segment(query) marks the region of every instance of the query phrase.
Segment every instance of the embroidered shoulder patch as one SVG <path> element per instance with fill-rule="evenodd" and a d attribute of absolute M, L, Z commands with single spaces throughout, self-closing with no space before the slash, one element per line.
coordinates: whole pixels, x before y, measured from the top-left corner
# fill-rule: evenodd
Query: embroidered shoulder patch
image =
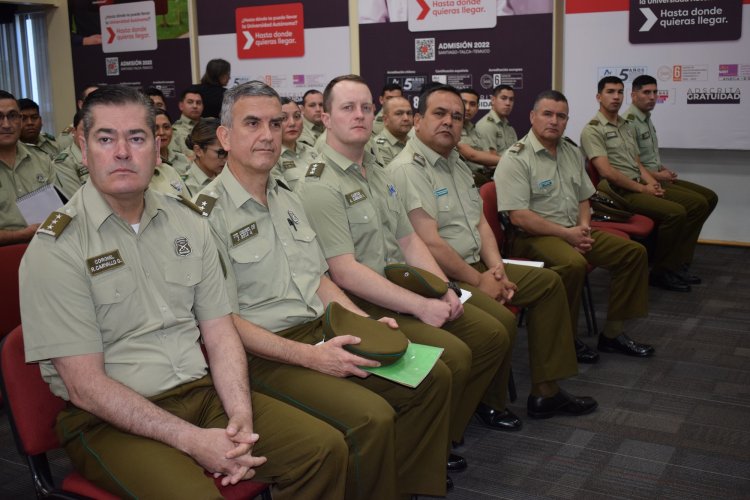
<path fill-rule="evenodd" d="M 518 153 L 524 149 L 524 144 L 520 142 L 517 142 L 507 150 L 510 152 L 513 153 Z"/>
<path fill-rule="evenodd" d="M 305 176 L 312 178 L 320 178 L 322 174 L 325 167 L 325 163 L 321 162 L 316 162 L 309 166 Z"/>
<path fill-rule="evenodd" d="M 216 198 L 209 196 L 205 194 L 200 194 L 195 200 L 194 204 L 198 213 L 204 217 L 208 217 L 213 209 L 217 200 Z"/>
<path fill-rule="evenodd" d="M 72 221 L 72 217 L 64 213 L 55 211 L 51 213 L 45 221 L 41 224 L 37 230 L 37 233 L 50 235 L 56 239 L 61 235 L 68 224 Z"/>
<path fill-rule="evenodd" d="M 384 137 L 380 137 L 376 139 L 376 144 L 381 145 L 385 144 L 386 142 L 386 138 Z"/>
<path fill-rule="evenodd" d="M 594 119 L 593 119 L 587 124 L 590 125 L 594 125 L 594 126 L 598 124 L 599 122 L 598 120 Z"/>
<path fill-rule="evenodd" d="M 413 157 L 413 161 L 417 164 L 424 167 L 426 164 L 426 160 L 423 156 L 418 153 L 414 153 Z"/>

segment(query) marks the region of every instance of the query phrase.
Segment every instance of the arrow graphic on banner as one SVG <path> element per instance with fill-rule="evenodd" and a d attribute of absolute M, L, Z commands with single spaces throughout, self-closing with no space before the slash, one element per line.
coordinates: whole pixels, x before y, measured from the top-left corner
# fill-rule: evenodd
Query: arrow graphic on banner
<path fill-rule="evenodd" d="M 115 39 L 116 35 L 114 31 L 113 31 L 111 27 L 107 27 L 107 31 L 109 32 L 109 39 L 107 40 L 107 44 L 112 44 Z"/>
<path fill-rule="evenodd" d="M 657 16 L 653 12 L 650 8 L 640 8 L 640 10 L 644 15 L 646 17 L 646 21 L 640 29 L 639 32 L 645 32 L 650 30 L 658 20 Z"/>
<path fill-rule="evenodd" d="M 254 39 L 252 35 L 249 31 L 242 31 L 243 35 L 246 37 L 246 41 L 243 50 L 247 50 L 250 49 L 254 41 Z"/>
<path fill-rule="evenodd" d="M 430 10 L 429 5 L 423 0 L 417 0 L 418 4 L 421 6 L 422 10 L 417 17 L 417 20 L 423 20 L 429 12 Z"/>

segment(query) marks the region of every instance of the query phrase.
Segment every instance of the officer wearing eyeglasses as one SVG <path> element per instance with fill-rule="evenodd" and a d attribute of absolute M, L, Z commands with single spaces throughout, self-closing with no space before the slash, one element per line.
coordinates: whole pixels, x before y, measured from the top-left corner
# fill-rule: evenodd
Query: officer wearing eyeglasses
<path fill-rule="evenodd" d="M 25 145 L 19 141 L 21 133 L 22 117 L 16 97 L 6 91 L 0 89 L 0 245 L 4 245 L 30 241 L 39 225 L 27 222 L 17 206 L 17 199 L 48 184 L 58 184 L 52 162 L 46 153 Z"/>

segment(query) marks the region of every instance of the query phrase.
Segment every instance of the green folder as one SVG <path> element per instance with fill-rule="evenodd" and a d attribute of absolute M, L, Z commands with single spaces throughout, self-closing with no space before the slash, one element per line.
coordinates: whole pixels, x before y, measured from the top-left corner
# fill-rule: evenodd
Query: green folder
<path fill-rule="evenodd" d="M 404 355 L 397 361 L 391 365 L 372 368 L 373 367 L 360 367 L 364 370 L 380 377 L 396 382 L 405 386 L 413 388 L 417 387 L 431 370 L 443 352 L 443 348 L 420 344 L 410 342 Z"/>

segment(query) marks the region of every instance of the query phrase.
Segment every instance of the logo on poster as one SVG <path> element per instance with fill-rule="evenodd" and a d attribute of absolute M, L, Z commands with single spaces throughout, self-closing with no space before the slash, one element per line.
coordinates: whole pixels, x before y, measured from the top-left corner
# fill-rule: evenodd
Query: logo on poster
<path fill-rule="evenodd" d="M 419 38 L 415 40 L 415 61 L 435 61 L 435 38 Z"/>
<path fill-rule="evenodd" d="M 750 80 L 750 65 L 742 64 L 744 65 L 736 64 L 719 64 L 718 73 L 718 79 L 722 81 L 743 81 Z"/>
<path fill-rule="evenodd" d="M 119 57 L 105 57 L 106 76 L 119 76 L 120 72 L 119 67 Z"/>
<path fill-rule="evenodd" d="M 710 88 L 689 88 L 687 91 L 687 104 L 739 104 L 741 100 L 741 88 L 730 88 L 712 87 Z"/>
<path fill-rule="evenodd" d="M 619 66 L 615 67 L 598 67 L 598 79 L 609 76 L 615 76 L 619 78 L 624 82 L 631 80 L 636 77 L 648 73 L 648 66 L 632 66 L 624 67 Z"/>
<path fill-rule="evenodd" d="M 487 89 L 493 88 L 493 79 L 492 75 L 487 74 L 483 74 L 480 78 L 480 84 L 482 88 Z"/>
<path fill-rule="evenodd" d="M 662 104 L 669 103 L 674 104 L 673 92 L 668 89 L 658 89 L 656 99 L 657 104 Z"/>
<path fill-rule="evenodd" d="M 672 76 L 672 68 L 669 66 L 660 66 L 657 71 L 657 76 L 659 80 L 666 81 L 671 80 Z"/>

